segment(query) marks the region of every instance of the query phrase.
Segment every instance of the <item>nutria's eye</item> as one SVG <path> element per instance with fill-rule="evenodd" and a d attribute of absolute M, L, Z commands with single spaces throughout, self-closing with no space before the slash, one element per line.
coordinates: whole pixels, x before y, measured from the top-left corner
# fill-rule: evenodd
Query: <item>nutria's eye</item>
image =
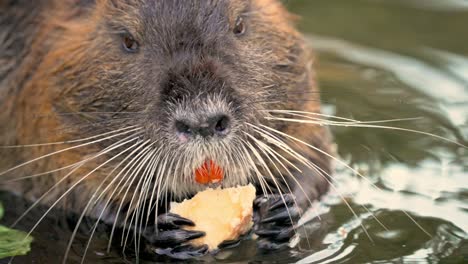
<path fill-rule="evenodd" d="M 137 51 L 138 51 L 139 45 L 137 41 L 135 40 L 133 36 L 128 33 L 126 33 L 122 35 L 122 45 L 125 51 L 133 53 Z"/>
<path fill-rule="evenodd" d="M 244 21 L 242 17 L 238 17 L 235 24 L 233 31 L 234 34 L 238 36 L 240 36 L 244 34 L 246 30 L 245 22 Z"/>

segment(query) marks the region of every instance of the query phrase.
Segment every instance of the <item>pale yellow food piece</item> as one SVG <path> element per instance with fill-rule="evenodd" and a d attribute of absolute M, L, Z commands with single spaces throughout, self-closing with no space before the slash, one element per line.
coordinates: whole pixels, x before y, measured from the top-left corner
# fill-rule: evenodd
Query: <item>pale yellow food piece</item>
<path fill-rule="evenodd" d="M 195 227 L 183 227 L 188 230 L 206 231 L 206 236 L 192 241 L 192 245 L 200 245 L 207 244 L 210 250 L 216 249 L 220 243 L 226 240 L 232 240 L 236 239 L 241 235 L 247 233 L 252 227 L 253 202 L 255 198 L 255 188 L 250 184 L 243 187 L 220 189 L 208 189 L 195 195 L 192 199 L 183 201 L 182 203 L 171 203 L 171 212 L 191 220 L 195 223 Z"/>

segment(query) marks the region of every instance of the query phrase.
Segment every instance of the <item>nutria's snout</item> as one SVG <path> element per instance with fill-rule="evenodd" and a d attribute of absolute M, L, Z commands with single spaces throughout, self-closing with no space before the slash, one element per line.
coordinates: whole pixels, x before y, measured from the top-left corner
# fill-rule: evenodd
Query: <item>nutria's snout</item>
<path fill-rule="evenodd" d="M 207 139 L 211 137 L 223 137 L 230 133 L 230 118 L 225 114 L 216 114 L 214 115 L 208 115 L 204 116 L 201 120 L 175 120 L 175 127 L 176 133 L 179 139 L 183 141 L 190 138 L 199 136 Z"/>
<path fill-rule="evenodd" d="M 236 85 L 232 83 L 228 69 L 229 67 L 224 63 L 218 59 L 208 56 L 202 58 L 193 54 L 186 54 L 183 60 L 172 58 L 169 61 L 169 67 L 162 72 L 165 77 L 161 83 L 160 94 L 160 100 L 157 107 L 166 109 L 169 120 L 160 125 L 168 126 L 169 138 L 177 138 L 178 143 L 187 143 L 191 141 L 195 141 L 204 140 L 205 143 L 218 141 L 226 138 L 232 134 L 239 118 L 236 116 L 235 109 L 239 109 L 240 101 L 235 90 Z"/>

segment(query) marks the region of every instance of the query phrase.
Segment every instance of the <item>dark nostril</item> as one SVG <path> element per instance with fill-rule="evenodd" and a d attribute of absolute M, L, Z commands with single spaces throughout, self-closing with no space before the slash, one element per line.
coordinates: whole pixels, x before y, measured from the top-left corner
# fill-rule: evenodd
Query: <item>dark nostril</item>
<path fill-rule="evenodd" d="M 223 115 L 219 117 L 218 117 L 217 121 L 216 121 L 214 129 L 219 134 L 224 134 L 228 131 L 229 127 L 229 125 L 230 121 L 228 117 L 224 115 Z"/>
<path fill-rule="evenodd" d="M 190 138 L 200 136 L 206 138 L 214 136 L 225 136 L 229 133 L 230 125 L 230 118 L 225 115 L 217 115 L 206 119 L 198 124 L 194 124 L 191 122 L 180 120 L 175 121 L 175 129 L 179 138 L 184 142 Z"/>
<path fill-rule="evenodd" d="M 192 130 L 190 126 L 186 123 L 182 121 L 176 121 L 175 126 L 178 133 L 189 134 L 193 133 L 192 132 Z"/>

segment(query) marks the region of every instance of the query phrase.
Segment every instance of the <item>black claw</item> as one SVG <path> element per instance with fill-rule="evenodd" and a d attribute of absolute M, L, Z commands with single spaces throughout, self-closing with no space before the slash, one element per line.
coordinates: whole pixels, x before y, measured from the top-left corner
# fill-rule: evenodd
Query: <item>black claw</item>
<path fill-rule="evenodd" d="M 241 239 L 236 239 L 238 240 L 228 240 L 221 243 L 218 247 L 219 249 L 223 249 L 235 247 L 239 245 L 241 241 Z"/>
<path fill-rule="evenodd" d="M 268 237 L 272 237 L 276 236 L 282 232 L 282 230 L 280 229 L 275 230 L 271 229 L 258 229 L 260 230 L 255 230 L 255 234 L 259 235 L 257 236 Z"/>
<path fill-rule="evenodd" d="M 195 224 L 190 220 L 175 214 L 169 213 L 157 216 L 157 226 L 148 227 L 142 235 L 145 238 L 148 245 L 155 253 L 177 259 L 188 259 L 202 256 L 208 252 L 208 246 L 206 245 L 196 247 L 186 243 L 192 240 L 205 236 L 205 232 L 188 230 L 182 229 L 183 226 L 194 226 Z"/>
<path fill-rule="evenodd" d="M 295 198 L 292 194 L 286 194 L 288 195 L 278 196 L 280 197 L 275 197 L 275 201 L 272 202 L 269 208 L 271 211 L 279 208 L 288 206 L 288 207 L 294 204 Z"/>
<path fill-rule="evenodd" d="M 158 228 L 163 229 L 177 229 L 181 226 L 195 226 L 194 222 L 188 219 L 182 217 L 178 215 L 172 213 L 169 213 L 158 216 L 157 225 L 158 223 Z"/>
<path fill-rule="evenodd" d="M 260 223 L 270 223 L 274 222 L 278 224 L 284 223 L 288 223 L 290 224 L 295 221 L 300 217 L 300 212 L 299 208 L 294 207 L 290 207 L 288 211 L 286 208 L 282 209 L 278 214 L 277 212 L 274 216 L 267 217 L 261 220 Z"/>
<path fill-rule="evenodd" d="M 204 255 L 208 252 L 208 246 L 204 245 L 197 247 L 190 245 L 183 245 L 173 248 L 168 248 L 164 249 L 158 248 L 155 250 L 157 254 L 162 255 L 168 256 L 172 258 L 177 259 L 184 260 L 192 258 L 200 257 Z"/>
<path fill-rule="evenodd" d="M 268 202 L 268 200 L 265 196 L 261 195 L 257 197 L 254 201 L 254 208 L 259 208 L 264 204 L 267 202 Z"/>
<path fill-rule="evenodd" d="M 289 241 L 295 234 L 294 224 L 297 222 L 303 210 L 295 205 L 295 197 L 291 194 L 286 194 L 284 195 L 274 195 L 267 198 L 263 197 L 258 197 L 255 201 L 255 205 L 254 220 L 255 224 L 254 229 L 255 234 L 259 235 L 258 245 L 260 249 L 271 250 L 277 250 L 286 247 Z"/>
<path fill-rule="evenodd" d="M 259 237 L 269 239 L 270 241 L 281 242 L 287 242 L 295 233 L 295 232 L 294 228 L 290 227 L 290 228 L 269 229 L 260 229 L 255 231 L 255 232 Z"/>
<path fill-rule="evenodd" d="M 159 231 L 159 232 L 150 236 L 145 235 L 145 237 L 149 243 L 155 246 L 160 247 L 173 247 L 181 244 L 191 240 L 199 238 L 205 235 L 205 232 L 197 231 L 192 231 L 180 229 L 175 230 Z"/>

